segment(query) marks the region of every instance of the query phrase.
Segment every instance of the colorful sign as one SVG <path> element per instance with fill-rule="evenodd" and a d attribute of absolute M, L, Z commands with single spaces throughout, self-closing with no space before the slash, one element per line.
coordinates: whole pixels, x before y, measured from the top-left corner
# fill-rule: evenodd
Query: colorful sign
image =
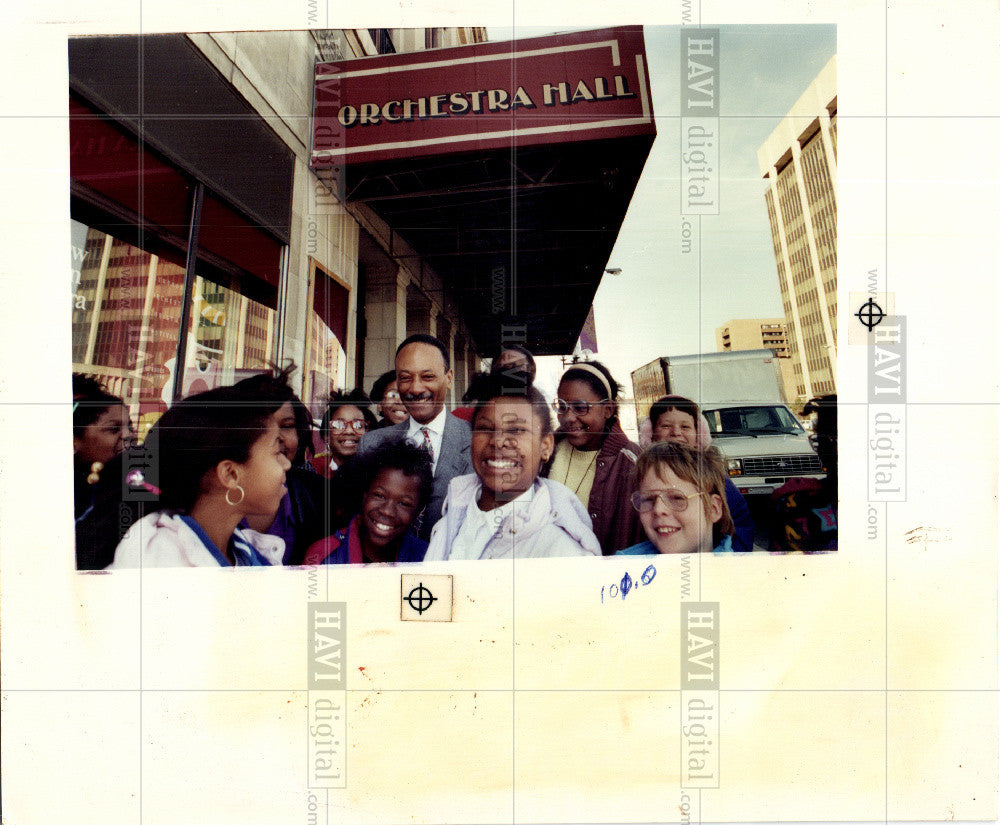
<path fill-rule="evenodd" d="M 642 29 L 622 27 L 515 41 L 489 42 L 459 47 L 317 64 L 311 161 L 313 168 L 394 160 L 404 158 L 579 141 L 655 133 Z"/>

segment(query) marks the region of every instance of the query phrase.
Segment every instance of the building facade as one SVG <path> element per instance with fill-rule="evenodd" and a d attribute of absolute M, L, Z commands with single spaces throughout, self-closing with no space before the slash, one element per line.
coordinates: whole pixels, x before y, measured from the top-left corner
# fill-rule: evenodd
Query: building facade
<path fill-rule="evenodd" d="M 767 348 L 772 349 L 779 358 L 790 358 L 788 325 L 784 318 L 769 318 L 767 319 L 732 319 L 716 329 L 717 350 L 721 352 Z"/>
<path fill-rule="evenodd" d="M 837 205 L 836 190 L 837 122 L 836 57 L 830 60 L 758 151 L 759 168 L 767 184 L 765 195 L 784 309 L 790 333 L 789 339 L 796 396 L 801 402 L 818 395 L 836 392 L 837 318 Z"/>
<path fill-rule="evenodd" d="M 371 386 L 392 365 L 397 345 L 411 333 L 428 333 L 445 342 L 454 372 L 450 403 L 461 398 L 474 372 L 505 343 L 525 344 L 537 354 L 568 354 L 580 334 L 656 133 L 641 27 L 618 28 L 491 43 L 482 28 L 315 30 L 78 37 L 69 41 L 74 371 L 95 376 L 127 402 L 142 434 L 175 399 L 278 365 L 297 364 L 292 384 L 317 416 L 331 391 Z"/>
<path fill-rule="evenodd" d="M 396 344 L 414 330 L 439 335 L 449 347 L 455 372 L 453 400 L 460 398 L 481 359 L 463 321 L 432 269 L 401 242 L 377 215 L 330 192 L 309 167 L 311 115 L 315 63 L 484 42 L 486 29 L 478 28 L 320 30 L 183 34 L 142 37 L 86 37 L 70 40 L 70 83 L 73 268 L 73 371 L 98 377 L 110 391 L 123 397 L 143 432 L 175 398 L 291 361 L 298 365 L 292 384 L 317 412 L 326 393 L 358 386 L 366 388 L 392 364 Z M 170 128 L 170 120 L 180 121 L 187 129 Z"/>

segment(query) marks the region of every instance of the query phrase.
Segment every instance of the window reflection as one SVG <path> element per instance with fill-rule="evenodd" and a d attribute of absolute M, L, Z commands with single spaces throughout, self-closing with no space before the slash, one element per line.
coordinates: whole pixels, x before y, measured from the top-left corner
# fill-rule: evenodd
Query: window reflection
<path fill-rule="evenodd" d="M 142 437 L 172 401 L 184 287 L 184 268 L 101 231 L 75 221 L 72 225 L 72 349 L 73 371 L 97 378 L 109 392 L 124 399 Z M 275 339 L 276 311 L 235 291 L 198 275 L 193 288 L 182 396 L 233 382 L 270 365 Z"/>

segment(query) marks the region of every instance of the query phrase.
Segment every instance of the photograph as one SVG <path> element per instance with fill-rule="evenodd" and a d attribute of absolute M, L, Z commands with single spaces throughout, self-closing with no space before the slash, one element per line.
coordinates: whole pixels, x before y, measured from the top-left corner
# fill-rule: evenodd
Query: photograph
<path fill-rule="evenodd" d="M 836 429 L 836 27 L 728 26 L 688 36 L 678 27 L 623 27 L 537 35 L 483 28 L 274 31 L 69 38 L 70 170 L 73 295 L 74 506 L 78 569 L 386 562 L 441 560 L 703 552 L 823 552 L 837 550 Z M 421 494 L 420 474 L 388 466 L 376 451 L 403 440 L 431 456 L 431 493 Z M 276 454 L 275 437 L 288 464 L 258 492 L 242 486 L 255 450 Z M 668 463 L 639 464 L 644 447 L 666 440 L 698 451 Z M 264 77 L 252 102 L 227 78 Z M 282 59 L 299 68 L 275 85 L 267 70 Z M 624 316 L 637 334 L 622 341 L 611 331 Z M 674 223 L 677 232 L 656 234 L 650 221 Z"/>

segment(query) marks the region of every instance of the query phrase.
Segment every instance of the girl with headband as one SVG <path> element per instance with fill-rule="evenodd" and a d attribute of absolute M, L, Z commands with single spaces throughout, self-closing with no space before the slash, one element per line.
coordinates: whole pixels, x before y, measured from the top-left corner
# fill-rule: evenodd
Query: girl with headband
<path fill-rule="evenodd" d="M 601 551 L 583 507 L 570 490 L 551 479 L 539 478 L 540 470 L 551 454 L 554 443 L 550 410 L 542 393 L 525 379 L 525 375 L 500 372 L 490 376 L 484 384 L 473 415 L 470 457 L 474 473 L 456 477 L 451 481 L 440 519 L 434 527 L 424 561 L 467 559 L 531 558 L 599 555 Z"/>
<path fill-rule="evenodd" d="M 593 523 L 593 530 L 606 556 L 639 542 L 642 534 L 638 516 L 631 503 L 631 478 L 639 450 L 638 446 L 629 440 L 619 425 L 617 400 L 620 387 L 603 364 L 593 361 L 573 365 L 563 374 L 558 388 L 555 406 L 560 424 L 554 454 L 547 471 L 547 477 L 568 486 L 586 508 Z"/>

